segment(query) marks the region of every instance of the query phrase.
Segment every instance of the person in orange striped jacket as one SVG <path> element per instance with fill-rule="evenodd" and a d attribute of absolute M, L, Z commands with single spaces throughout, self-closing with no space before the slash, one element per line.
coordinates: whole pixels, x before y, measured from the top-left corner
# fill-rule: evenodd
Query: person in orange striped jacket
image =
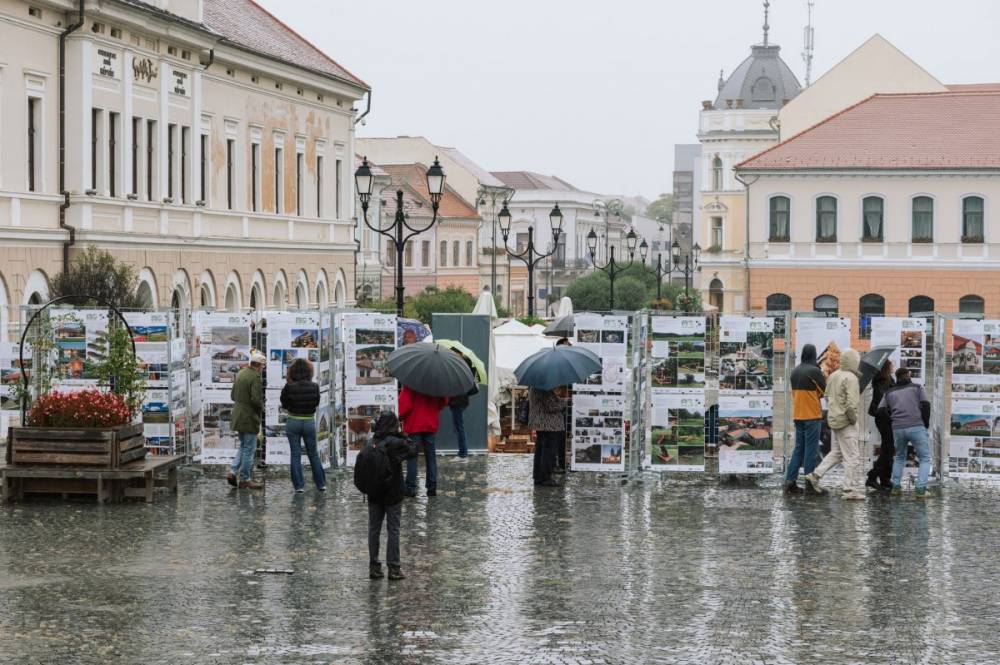
<path fill-rule="evenodd" d="M 803 491 L 797 483 L 800 466 L 806 475 L 810 473 L 817 467 L 819 453 L 819 440 L 823 416 L 821 401 L 826 391 L 826 382 L 823 373 L 817 364 L 817 353 L 814 345 L 806 344 L 803 348 L 800 362 L 791 373 L 792 405 L 795 430 L 795 447 L 787 468 L 785 478 L 785 494 L 799 494 Z M 817 493 L 810 484 L 806 482 L 805 489 L 806 493 L 813 494 Z"/>

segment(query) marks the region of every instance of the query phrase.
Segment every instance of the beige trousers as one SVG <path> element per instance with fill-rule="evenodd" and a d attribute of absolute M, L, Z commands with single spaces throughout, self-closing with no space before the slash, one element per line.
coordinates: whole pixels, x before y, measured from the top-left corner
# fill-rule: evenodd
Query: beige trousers
<path fill-rule="evenodd" d="M 853 424 L 839 430 L 832 430 L 831 450 L 823 459 L 814 472 L 819 477 L 824 476 L 827 472 L 838 464 L 842 463 L 844 468 L 844 474 L 842 487 L 844 491 L 853 491 L 864 492 L 864 486 L 863 482 L 864 474 L 863 459 L 857 424 Z"/>

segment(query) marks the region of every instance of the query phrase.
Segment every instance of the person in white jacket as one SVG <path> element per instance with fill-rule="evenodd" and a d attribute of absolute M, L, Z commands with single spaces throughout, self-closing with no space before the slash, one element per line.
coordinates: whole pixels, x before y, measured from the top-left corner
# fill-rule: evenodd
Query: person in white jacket
<path fill-rule="evenodd" d="M 863 484 L 864 471 L 859 430 L 860 392 L 860 354 L 855 349 L 847 349 L 841 356 L 839 369 L 830 376 L 827 382 L 827 420 L 832 432 L 831 449 L 816 469 L 803 478 L 819 493 L 824 492 L 819 479 L 838 464 L 842 463 L 844 468 L 843 489 L 842 498 L 849 500 L 864 500 L 866 496 Z"/>

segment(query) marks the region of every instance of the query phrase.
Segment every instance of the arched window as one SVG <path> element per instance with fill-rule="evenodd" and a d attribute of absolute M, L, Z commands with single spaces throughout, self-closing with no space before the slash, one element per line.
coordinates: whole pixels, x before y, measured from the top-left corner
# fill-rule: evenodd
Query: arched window
<path fill-rule="evenodd" d="M 285 291 L 283 282 L 279 282 L 275 284 L 272 303 L 275 309 L 284 309 L 285 305 Z"/>
<path fill-rule="evenodd" d="M 859 335 L 861 339 L 871 339 L 872 318 L 884 316 L 885 312 L 885 300 L 881 295 L 875 294 L 866 294 L 859 299 L 859 312 L 860 316 L 859 329 Z"/>
<path fill-rule="evenodd" d="M 863 198 L 863 225 L 862 242 L 882 242 L 884 239 L 884 201 L 882 197 L 876 196 L 871 196 Z"/>
<path fill-rule="evenodd" d="M 839 310 L 839 302 L 837 297 L 825 294 L 816 297 L 814 300 L 814 311 L 829 316 L 834 317 L 838 316 Z"/>
<path fill-rule="evenodd" d="M 752 87 L 752 101 L 757 102 L 770 102 L 775 100 L 775 86 L 771 79 L 765 76 L 760 76 L 754 83 Z"/>
<path fill-rule="evenodd" d="M 830 196 L 822 196 L 817 198 L 816 203 L 816 242 L 836 242 L 837 238 L 837 198 Z"/>
<path fill-rule="evenodd" d="M 460 241 L 456 240 L 452 244 L 452 266 L 456 267 L 460 265 Z"/>
<path fill-rule="evenodd" d="M 147 282 L 143 281 L 139 283 L 136 291 L 136 295 L 139 306 L 144 309 L 152 309 L 154 305 L 152 290 Z"/>
<path fill-rule="evenodd" d="M 202 283 L 200 291 L 200 306 L 204 308 L 209 308 L 214 307 L 214 298 L 211 289 L 208 284 Z"/>
<path fill-rule="evenodd" d="M 919 243 L 928 243 L 933 242 L 933 226 L 934 204 L 933 199 L 927 196 L 918 196 L 913 198 L 912 203 L 912 242 Z"/>
<path fill-rule="evenodd" d="M 471 267 L 474 263 L 474 259 L 473 257 L 474 251 L 474 244 L 472 240 L 468 240 L 466 243 L 466 265 Z"/>
<path fill-rule="evenodd" d="M 772 242 L 788 242 L 790 237 L 789 235 L 790 225 L 790 201 L 788 197 L 782 196 L 775 196 L 770 199 L 769 231 L 769 240 Z"/>
<path fill-rule="evenodd" d="M 722 191 L 723 187 L 723 163 L 720 157 L 716 156 L 713 160 L 712 167 L 713 191 Z"/>
<path fill-rule="evenodd" d="M 959 302 L 959 313 L 983 314 L 985 310 L 985 302 L 983 298 L 977 295 L 966 295 L 961 298 Z"/>
<path fill-rule="evenodd" d="M 327 290 L 325 281 L 317 283 L 316 290 L 317 305 L 321 309 L 326 309 L 329 303 Z"/>
<path fill-rule="evenodd" d="M 236 284 L 231 283 L 227 287 L 225 301 L 225 307 L 228 312 L 237 312 L 240 308 L 240 300 Z"/>
<path fill-rule="evenodd" d="M 441 267 L 447 267 L 448 263 L 447 259 L 448 257 L 448 245 L 447 241 L 442 240 L 440 243 L 439 260 Z"/>
<path fill-rule="evenodd" d="M 307 293 L 303 284 L 299 283 L 296 287 L 295 293 L 296 303 L 296 307 L 301 310 L 303 309 L 307 309 L 309 304 Z"/>
<path fill-rule="evenodd" d="M 908 315 L 912 317 L 917 314 L 926 314 L 934 312 L 934 308 L 935 304 L 932 298 L 925 296 L 915 296 L 910 298 L 908 304 Z"/>
<path fill-rule="evenodd" d="M 968 196 L 963 199 L 962 210 L 962 243 L 984 243 L 984 198 L 976 196 Z"/>
<path fill-rule="evenodd" d="M 250 308 L 254 310 L 258 309 L 260 304 L 261 300 L 260 288 L 258 284 L 254 284 L 251 289 L 250 298 Z"/>
<path fill-rule="evenodd" d="M 781 293 L 776 293 L 768 296 L 766 300 L 766 312 L 771 313 L 786 312 L 791 311 L 791 299 L 788 295 Z M 786 327 L 786 321 L 785 317 L 779 315 L 774 320 L 774 334 L 776 338 L 784 338 Z"/>
<path fill-rule="evenodd" d="M 724 293 L 724 289 L 722 281 L 715 277 L 710 283 L 709 288 L 709 304 L 716 308 L 719 313 L 723 313 Z"/>

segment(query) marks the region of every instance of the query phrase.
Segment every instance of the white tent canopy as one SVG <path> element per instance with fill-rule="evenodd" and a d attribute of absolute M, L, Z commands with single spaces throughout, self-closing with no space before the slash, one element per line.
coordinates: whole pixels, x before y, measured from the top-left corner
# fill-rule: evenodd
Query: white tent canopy
<path fill-rule="evenodd" d="M 542 326 L 527 326 L 515 320 L 512 320 L 494 329 L 494 336 L 496 343 L 496 363 L 498 367 L 506 368 L 513 371 L 523 360 L 539 350 L 552 347 L 556 338 L 544 336 L 541 332 Z"/>
<path fill-rule="evenodd" d="M 496 341 L 491 324 L 498 317 L 494 299 L 491 293 L 487 291 L 481 294 L 472 313 L 477 314 L 484 314 L 490 316 L 491 334 L 489 342 L 489 356 L 486 362 L 488 378 L 488 406 L 487 420 L 488 432 L 492 434 L 499 434 L 501 429 L 497 399 L 499 392 L 499 384 L 497 374 L 496 351 Z"/>

